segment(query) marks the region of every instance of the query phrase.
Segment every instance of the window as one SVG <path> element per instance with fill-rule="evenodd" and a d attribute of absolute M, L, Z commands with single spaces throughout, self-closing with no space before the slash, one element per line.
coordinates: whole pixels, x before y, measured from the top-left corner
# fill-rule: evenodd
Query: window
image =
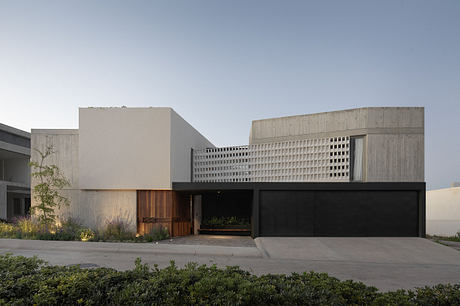
<path fill-rule="evenodd" d="M 21 199 L 19 198 L 14 198 L 13 201 L 13 213 L 15 216 L 20 215 L 22 214 Z"/>
<path fill-rule="evenodd" d="M 349 140 L 351 140 L 351 151 L 350 149 L 351 156 L 350 160 L 351 178 L 350 176 L 351 181 L 363 181 L 363 160 L 364 142 L 364 138 L 365 137 L 362 136 L 358 137 L 353 137 Z"/>

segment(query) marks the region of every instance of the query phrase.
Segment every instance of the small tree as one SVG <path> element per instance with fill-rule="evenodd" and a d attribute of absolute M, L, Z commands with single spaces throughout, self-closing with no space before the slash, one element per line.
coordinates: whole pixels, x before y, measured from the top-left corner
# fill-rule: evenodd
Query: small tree
<path fill-rule="evenodd" d="M 40 182 L 33 187 L 33 196 L 37 203 L 37 205 L 32 206 L 31 209 L 33 213 L 38 212 L 38 217 L 41 223 L 47 225 L 55 222 L 56 216 L 54 213 L 55 206 L 59 208 L 63 205 L 69 205 L 69 199 L 61 195 L 60 192 L 64 187 L 70 186 L 69 180 L 65 177 L 57 166 L 53 164 L 51 165 L 45 165 L 45 160 L 51 155 L 55 153 L 53 146 L 51 145 L 46 147 L 45 151 L 43 152 L 37 149 L 34 150 L 40 154 L 40 162 L 33 161 L 29 163 L 32 169 L 32 177 L 37 178 Z"/>

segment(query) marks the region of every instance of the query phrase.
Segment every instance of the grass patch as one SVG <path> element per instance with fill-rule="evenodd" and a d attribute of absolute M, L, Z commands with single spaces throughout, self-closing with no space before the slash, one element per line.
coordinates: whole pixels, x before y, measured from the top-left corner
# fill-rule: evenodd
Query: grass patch
<path fill-rule="evenodd" d="M 459 232 L 454 236 L 446 236 L 430 235 L 426 235 L 427 238 L 433 240 L 437 242 L 439 242 L 439 240 L 450 241 L 456 242 L 460 242 L 460 232 Z"/>

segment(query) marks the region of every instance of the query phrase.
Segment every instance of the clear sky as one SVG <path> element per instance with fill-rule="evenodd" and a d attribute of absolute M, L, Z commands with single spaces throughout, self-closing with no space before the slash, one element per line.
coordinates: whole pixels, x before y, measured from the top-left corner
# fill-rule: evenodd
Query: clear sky
<path fill-rule="evenodd" d="M 0 0 L 0 122 L 25 130 L 33 128 L 78 128 L 78 107 L 95 106 L 170 106 L 217 146 L 247 144 L 251 120 L 370 106 L 424 106 L 426 117 L 426 178 L 428 189 L 447 187 L 454 181 L 460 181 L 460 0 L 428 1 L 342 1 L 113 1 L 40 1 Z"/>

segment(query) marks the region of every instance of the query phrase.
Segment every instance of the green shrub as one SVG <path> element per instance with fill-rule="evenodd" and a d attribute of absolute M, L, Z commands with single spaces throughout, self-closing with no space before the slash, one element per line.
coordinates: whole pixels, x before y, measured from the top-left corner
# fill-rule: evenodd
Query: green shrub
<path fill-rule="evenodd" d="M 3 238 L 9 238 L 15 235 L 16 229 L 16 227 L 12 224 L 11 224 L 4 222 L 0 222 L 0 237 Z"/>
<path fill-rule="evenodd" d="M 83 229 L 82 225 L 76 220 L 71 218 L 63 220 L 60 224 L 47 224 L 41 225 L 40 229 L 36 235 L 36 239 L 43 240 L 52 240 L 69 241 L 80 240 L 80 233 Z"/>
<path fill-rule="evenodd" d="M 356 281 L 341 281 L 324 273 L 309 272 L 300 274 L 255 276 L 236 267 L 228 267 L 223 269 L 190 263 L 183 268 L 179 268 L 173 263 L 164 269 L 150 268 L 137 259 L 133 270 L 123 272 L 105 268 L 83 269 L 77 267 L 67 267 L 49 266 L 35 257 L 31 258 L 7 255 L 0 255 L 0 305 L 7 304 L 22 305 L 26 304 L 49 305 L 85 304 L 90 305 L 140 305 L 144 304 L 165 305 L 460 305 L 460 284 L 418 288 L 412 291 L 401 290 L 382 293 L 375 288 Z"/>
<path fill-rule="evenodd" d="M 156 225 L 146 234 L 144 236 L 144 240 L 148 242 L 157 241 L 163 240 L 169 238 L 169 232 L 167 228 L 162 226 L 163 225 Z"/>
<path fill-rule="evenodd" d="M 220 217 L 215 216 L 208 218 L 204 218 L 202 221 L 202 225 L 209 226 L 214 226 L 233 225 L 250 225 L 249 218 L 248 218 L 232 216 L 230 217 Z"/>
<path fill-rule="evenodd" d="M 43 230 L 41 225 L 35 220 L 30 218 L 25 217 L 21 217 L 15 221 L 17 228 L 20 233 L 21 238 L 30 238 L 34 239 L 37 234 L 38 234 L 40 230 Z"/>
<path fill-rule="evenodd" d="M 68 218 L 63 221 L 62 221 L 61 225 L 59 229 L 62 232 L 64 232 L 74 237 L 78 240 L 80 237 L 80 233 L 83 229 L 83 227 L 81 223 L 76 219 L 72 218 Z"/>
<path fill-rule="evenodd" d="M 83 241 L 93 241 L 95 238 L 96 237 L 95 232 L 88 228 L 87 228 L 80 230 L 80 240 Z"/>
<path fill-rule="evenodd" d="M 113 241 L 134 240 L 136 234 L 129 230 L 128 224 L 121 218 L 117 217 L 117 218 L 107 221 L 105 226 L 98 234 L 99 238 L 103 240 L 109 241 Z"/>

